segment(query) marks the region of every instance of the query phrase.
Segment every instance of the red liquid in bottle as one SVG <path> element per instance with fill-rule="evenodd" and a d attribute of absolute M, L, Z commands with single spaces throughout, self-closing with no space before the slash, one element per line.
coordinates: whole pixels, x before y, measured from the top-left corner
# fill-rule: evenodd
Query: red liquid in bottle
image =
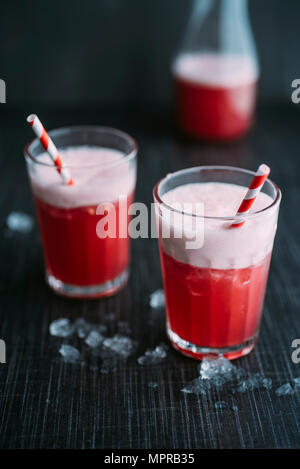
<path fill-rule="evenodd" d="M 251 127 L 253 120 L 256 101 L 257 83 L 257 75 L 250 61 L 243 58 L 225 57 L 212 54 L 188 54 L 178 59 L 174 68 L 174 73 L 176 108 L 176 114 L 179 127 L 186 133 L 198 138 L 217 140 L 228 140 L 237 138 L 245 134 Z"/>

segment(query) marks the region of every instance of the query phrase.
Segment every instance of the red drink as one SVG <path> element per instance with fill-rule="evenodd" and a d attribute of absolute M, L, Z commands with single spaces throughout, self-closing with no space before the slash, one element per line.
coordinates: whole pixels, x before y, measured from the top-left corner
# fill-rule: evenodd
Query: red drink
<path fill-rule="evenodd" d="M 214 349 L 221 349 L 245 343 L 251 338 L 256 337 L 261 318 L 270 261 L 270 254 L 258 265 L 240 269 L 221 269 L 199 268 L 179 262 L 167 254 L 161 248 L 161 256 L 162 270 L 166 300 L 166 309 L 168 328 L 172 331 L 171 335 L 176 334 L 182 340 L 203 348 Z M 235 358 L 245 354 L 246 350 L 230 353 L 229 358 Z M 198 357 L 192 351 L 185 353 Z M 181 349 L 180 345 L 173 342 L 176 348 Z"/>
<path fill-rule="evenodd" d="M 132 203 L 134 195 L 136 166 L 136 149 L 134 141 L 127 135 L 115 130 L 98 127 L 76 127 L 68 129 L 62 129 L 51 133 L 56 144 L 62 147 L 59 151 L 65 166 L 68 167 L 75 183 L 71 187 L 64 183 L 49 157 L 40 147 L 40 143 L 36 140 L 28 147 L 26 156 L 36 207 L 43 247 L 47 281 L 51 288 L 63 295 L 81 298 L 108 296 L 116 292 L 126 284 L 129 271 L 129 245 L 128 226 L 129 222 L 128 207 Z"/>
<path fill-rule="evenodd" d="M 58 279 L 65 284 L 85 286 L 99 285 L 110 282 L 119 277 L 126 271 L 129 261 L 129 238 L 112 238 L 108 237 L 104 239 L 99 238 L 96 232 L 97 223 L 104 215 L 100 216 L 96 214 L 97 206 L 87 206 L 72 208 L 63 208 L 52 206 L 35 197 L 36 209 L 39 223 L 48 275 L 52 278 Z M 127 228 L 129 222 L 128 207 L 133 200 L 133 196 L 131 195 L 127 198 L 126 209 L 127 216 L 124 220 L 125 226 L 120 227 L 119 220 L 119 202 L 114 202 L 117 233 Z M 111 294 L 114 290 L 113 286 L 104 292 L 103 297 Z"/>
<path fill-rule="evenodd" d="M 185 354 L 199 359 L 208 354 L 222 354 L 228 358 L 233 359 L 248 353 L 252 350 L 258 337 L 274 237 L 276 232 L 278 211 L 280 199 L 280 191 L 267 180 L 264 187 L 267 192 L 259 193 L 244 224 L 238 228 L 230 228 L 235 214 L 247 191 L 248 179 L 252 180 L 253 174 L 236 168 L 216 167 L 193 168 L 169 175 L 156 186 L 154 193 L 159 231 L 159 243 L 163 281 L 166 301 L 167 331 L 173 346 Z M 193 247 L 189 242 L 203 229 L 203 240 Z M 197 214 L 196 207 L 200 202 L 204 207 L 204 214 Z M 237 186 L 238 178 L 244 185 Z M 195 225 L 195 219 L 202 224 Z"/>
<path fill-rule="evenodd" d="M 216 140 L 228 140 L 238 138 L 247 132 L 252 125 L 256 100 L 257 80 L 257 74 L 251 61 L 243 57 L 225 56 L 214 54 L 185 54 L 177 59 L 174 70 L 176 109 L 178 124 L 183 131 L 195 137 Z"/>

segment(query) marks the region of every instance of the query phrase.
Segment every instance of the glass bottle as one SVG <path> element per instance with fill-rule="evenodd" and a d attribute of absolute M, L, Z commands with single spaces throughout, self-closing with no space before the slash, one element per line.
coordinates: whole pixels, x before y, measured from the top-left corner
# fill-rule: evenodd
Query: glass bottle
<path fill-rule="evenodd" d="M 255 45 L 249 21 L 247 0 L 195 0 L 194 6 L 183 43 L 172 65 L 172 71 L 175 84 L 176 113 L 179 126 L 184 132 L 198 138 L 214 140 L 232 140 L 245 134 L 252 125 L 256 103 L 257 85 L 259 74 L 259 68 Z"/>

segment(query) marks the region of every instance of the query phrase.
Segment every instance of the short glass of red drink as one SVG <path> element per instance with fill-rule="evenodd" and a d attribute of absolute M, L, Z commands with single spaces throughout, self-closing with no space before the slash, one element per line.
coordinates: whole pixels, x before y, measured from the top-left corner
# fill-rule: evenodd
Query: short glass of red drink
<path fill-rule="evenodd" d="M 45 262 L 47 283 L 56 292 L 69 297 L 88 298 L 108 296 L 117 292 L 126 284 L 129 273 L 130 246 L 128 232 L 129 217 L 128 208 L 133 200 L 136 180 L 136 162 L 137 146 L 135 141 L 124 132 L 114 129 L 96 126 L 78 126 L 54 130 L 48 133 L 58 149 L 64 165 L 70 172 L 74 181 L 72 186 L 65 185 L 59 173 L 37 138 L 25 147 L 25 157 L 34 198 L 42 242 Z M 111 221 L 114 229 L 105 231 L 105 217 Z"/>
<path fill-rule="evenodd" d="M 250 212 L 243 217 L 246 223 L 233 229 L 232 224 L 237 218 L 236 212 L 255 173 L 238 168 L 218 166 L 204 166 L 184 170 L 168 175 L 155 186 L 154 191 L 162 272 L 166 302 L 167 332 L 173 346 L 184 354 L 199 359 L 208 354 L 221 354 L 230 360 L 248 354 L 253 348 L 258 338 L 273 243 L 276 231 L 281 192 L 275 184 L 267 179 Z M 202 229 L 202 244 L 196 248 L 188 246 L 187 241 L 192 239 L 191 235 L 195 220 L 201 222 L 197 229 Z M 194 209 L 195 205 L 201 203 L 205 211 L 199 215 Z M 179 222 L 187 226 L 187 230 L 178 231 Z"/>

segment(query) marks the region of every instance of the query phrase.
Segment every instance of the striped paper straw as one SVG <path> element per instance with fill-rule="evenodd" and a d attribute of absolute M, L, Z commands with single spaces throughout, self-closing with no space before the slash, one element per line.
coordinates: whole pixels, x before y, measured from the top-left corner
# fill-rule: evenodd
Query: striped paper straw
<path fill-rule="evenodd" d="M 44 148 L 47 152 L 51 158 L 63 180 L 66 185 L 73 185 L 74 182 L 68 169 L 63 166 L 62 160 L 56 147 L 46 131 L 43 126 L 37 115 L 33 114 L 27 117 L 27 121 L 31 126 L 34 132 L 39 139 Z"/>
<path fill-rule="evenodd" d="M 246 195 L 241 204 L 237 212 L 236 216 L 243 218 L 242 217 L 249 212 L 258 194 L 261 190 L 264 184 L 270 173 L 270 169 L 267 165 L 263 164 L 258 167 L 257 172 L 250 185 Z M 231 225 L 232 228 L 241 227 L 245 222 L 245 220 L 240 220 L 236 219 Z"/>

